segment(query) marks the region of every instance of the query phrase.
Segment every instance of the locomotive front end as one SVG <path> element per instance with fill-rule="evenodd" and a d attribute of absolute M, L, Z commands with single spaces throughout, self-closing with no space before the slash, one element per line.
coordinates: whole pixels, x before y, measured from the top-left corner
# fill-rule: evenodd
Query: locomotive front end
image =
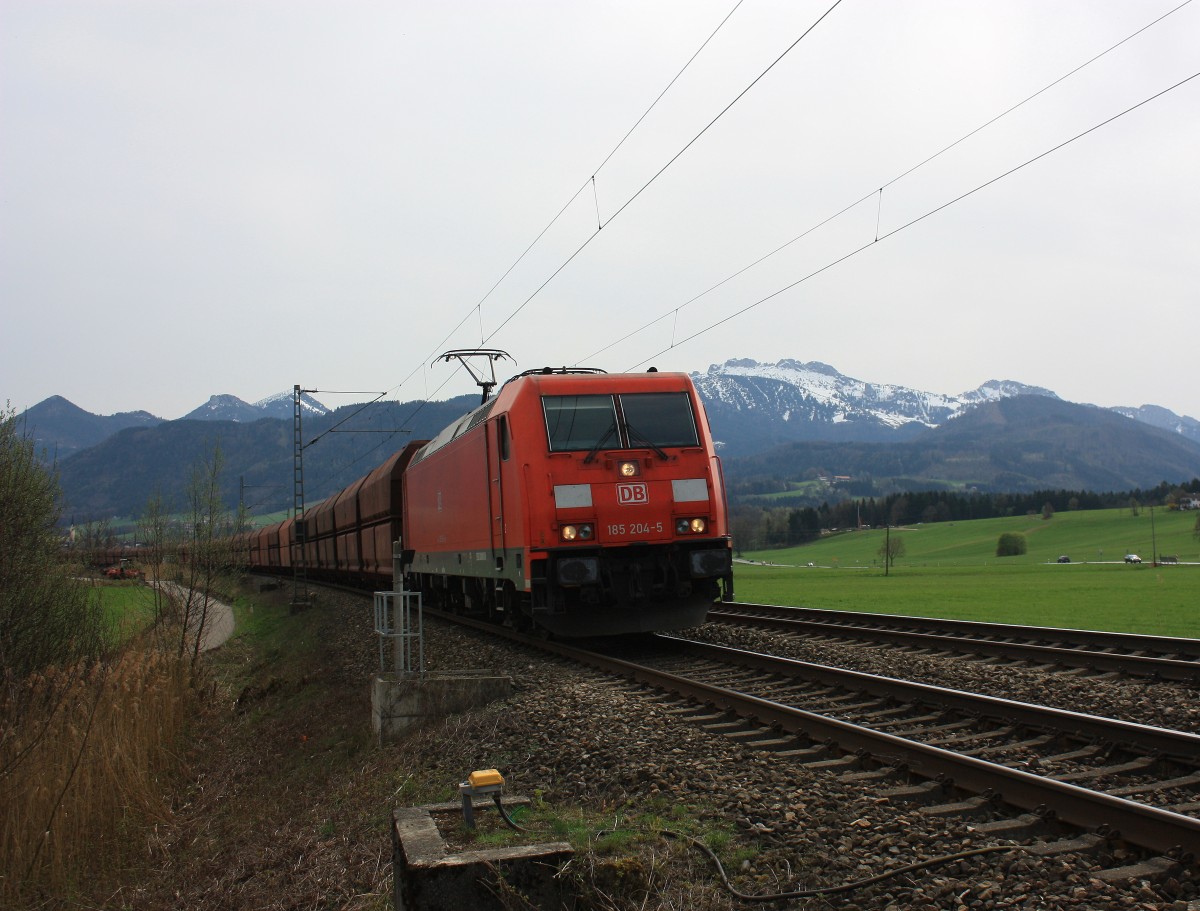
<path fill-rule="evenodd" d="M 732 554 L 721 475 L 702 408 L 689 378 L 682 374 L 649 374 L 575 378 L 539 384 L 540 423 L 546 439 L 545 474 L 547 483 L 541 509 L 536 501 L 538 490 L 530 486 L 530 603 L 533 621 L 559 635 L 593 635 L 687 628 L 701 624 L 715 600 L 732 597 Z"/>

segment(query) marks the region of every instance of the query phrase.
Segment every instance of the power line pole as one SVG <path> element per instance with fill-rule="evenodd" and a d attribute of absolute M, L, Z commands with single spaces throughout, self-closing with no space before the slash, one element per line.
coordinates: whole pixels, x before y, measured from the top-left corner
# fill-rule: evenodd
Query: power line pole
<path fill-rule="evenodd" d="M 1158 566 L 1158 556 L 1156 540 L 1154 513 L 1154 508 L 1152 504 L 1150 507 L 1150 513 L 1152 532 L 1152 565 L 1156 567 Z"/>
<path fill-rule="evenodd" d="M 305 554 L 307 538 L 307 530 L 304 514 L 305 509 L 303 467 L 302 410 L 302 393 L 306 392 L 297 383 L 294 387 L 294 439 L 293 480 L 293 539 L 292 543 L 293 589 L 292 605 L 293 611 L 309 605 L 308 597 Z"/>

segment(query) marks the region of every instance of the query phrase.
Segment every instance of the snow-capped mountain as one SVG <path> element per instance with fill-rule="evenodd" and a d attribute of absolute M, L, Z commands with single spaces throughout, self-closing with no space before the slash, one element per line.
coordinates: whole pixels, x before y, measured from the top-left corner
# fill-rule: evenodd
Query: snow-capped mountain
<path fill-rule="evenodd" d="M 939 426 L 977 404 L 1019 395 L 1057 396 L 1049 390 L 1012 381 L 990 380 L 976 389 L 953 396 L 889 384 L 875 384 L 848 377 L 825 363 L 784 360 L 768 365 L 748 359 L 734 359 L 692 375 L 714 426 L 720 427 L 721 443 L 728 453 L 752 452 L 777 443 L 804 440 L 875 441 L 907 439 L 924 429 Z"/>
<path fill-rule="evenodd" d="M 261 416 L 292 420 L 294 405 L 294 391 L 283 391 L 267 397 L 255 402 L 253 406 L 262 412 Z M 301 392 L 300 401 L 303 417 L 320 416 L 328 414 L 331 410 L 307 393 Z"/>
<path fill-rule="evenodd" d="M 181 420 L 219 420 L 247 423 L 267 418 L 293 420 L 294 392 L 288 391 L 269 396 L 253 404 L 248 403 L 236 396 L 230 394 L 214 395 L 203 405 L 184 416 Z M 307 393 L 301 393 L 301 404 L 304 416 L 325 415 L 330 410 Z"/>
<path fill-rule="evenodd" d="M 1038 395 L 1058 399 L 1057 394 L 1042 387 L 1032 386 L 1009 380 L 1001 381 L 989 380 L 976 389 L 962 393 L 954 398 L 968 405 L 973 405 L 988 401 L 994 401 L 1019 395 Z"/>
<path fill-rule="evenodd" d="M 265 416 L 252 406 L 236 396 L 229 394 L 211 395 L 207 402 L 182 417 L 181 420 L 231 421 L 239 422 L 249 422 L 260 419 Z"/>
<path fill-rule="evenodd" d="M 1163 407 L 1152 405 L 1143 405 L 1138 408 L 1119 406 L 1110 409 L 1132 419 L 1178 434 L 1200 444 L 1200 421 L 1188 416 L 1181 416 Z"/>

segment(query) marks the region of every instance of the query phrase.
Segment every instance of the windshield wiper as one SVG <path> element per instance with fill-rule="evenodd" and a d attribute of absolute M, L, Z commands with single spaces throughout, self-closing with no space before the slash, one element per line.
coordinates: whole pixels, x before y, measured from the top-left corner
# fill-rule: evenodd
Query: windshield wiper
<path fill-rule="evenodd" d="M 606 431 L 595 444 L 584 459 L 584 464 L 588 464 L 594 461 L 599 451 L 604 445 L 614 434 L 616 430 L 616 423 L 612 422 Z"/>
<path fill-rule="evenodd" d="M 641 442 L 647 444 L 663 461 L 668 460 L 668 454 L 656 444 L 626 421 L 626 427 L 629 437 L 630 443 Z"/>

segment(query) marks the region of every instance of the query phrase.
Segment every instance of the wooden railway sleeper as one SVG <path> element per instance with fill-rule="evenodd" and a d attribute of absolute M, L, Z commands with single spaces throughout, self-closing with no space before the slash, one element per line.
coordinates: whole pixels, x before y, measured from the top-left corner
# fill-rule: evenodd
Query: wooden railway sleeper
<path fill-rule="evenodd" d="M 907 803 L 930 803 L 940 798 L 947 792 L 948 787 L 939 775 L 938 779 L 919 782 L 917 783 L 883 791 L 881 795 L 892 801 Z"/>
<path fill-rule="evenodd" d="M 974 723 L 972 720 L 961 720 L 925 727 L 907 728 L 901 727 L 890 732 L 896 736 L 900 736 L 909 739 L 916 739 L 928 735 L 957 730 L 967 727 Z M 921 742 L 934 743 L 933 740 Z"/>
<path fill-rule="evenodd" d="M 849 784 L 877 782 L 903 774 L 908 770 L 902 766 L 881 766 L 880 768 L 872 770 L 849 772 L 838 776 L 838 781 Z"/>
<path fill-rule="evenodd" d="M 727 739 L 754 747 L 758 747 L 761 742 L 774 741 L 779 741 L 779 732 L 767 727 L 755 727 L 745 730 L 728 732 L 724 735 Z"/>
<path fill-rule="evenodd" d="M 910 710 L 912 706 L 904 705 L 893 705 L 893 706 L 862 714 L 859 720 L 866 721 L 874 721 L 896 715 L 900 715 Z"/>
<path fill-rule="evenodd" d="M 1194 772 L 1190 774 L 1170 779 L 1153 782 L 1142 783 L 1114 789 L 1107 792 L 1115 796 L 1125 797 L 1130 795 L 1169 790 L 1177 788 L 1185 788 L 1200 785 L 1200 772 Z"/>
<path fill-rule="evenodd" d="M 1033 747 L 1039 747 L 1053 742 L 1056 736 L 1055 734 L 1044 734 L 1024 740 L 980 748 L 973 755 L 981 757 Z"/>
<path fill-rule="evenodd" d="M 956 747 L 961 744 L 967 744 L 978 741 L 990 741 L 1005 737 L 1012 733 L 1016 728 L 1011 725 L 986 731 L 977 731 L 964 733 L 947 737 L 936 738 L 926 741 L 929 745 L 941 747 L 952 746 Z M 956 749 L 956 752 L 964 753 L 968 751 Z"/>
<path fill-rule="evenodd" d="M 1098 767 L 1060 775 L 1051 776 L 1055 780 L 1066 782 L 1075 782 L 1095 780 L 1112 775 L 1119 775 L 1137 771 L 1143 771 L 1160 764 L 1160 760 L 1156 757 L 1145 756 L 1128 762 Z"/>
<path fill-rule="evenodd" d="M 868 756 L 861 751 L 856 751 L 855 753 L 847 754 L 840 757 L 824 760 L 820 760 L 801 764 L 807 769 L 815 771 L 828 771 L 842 769 L 861 769 Z"/>
<path fill-rule="evenodd" d="M 829 713 L 844 720 L 852 720 L 857 718 L 867 711 L 877 711 L 882 706 L 886 704 L 885 700 L 878 698 L 872 698 L 864 701 L 836 706 L 836 711 Z"/>
<path fill-rule="evenodd" d="M 832 750 L 832 746 L 824 742 L 814 742 L 809 745 L 787 750 L 776 751 L 776 757 L 783 759 L 801 760 L 801 764 L 806 760 L 814 760 L 829 755 Z"/>
<path fill-rule="evenodd" d="M 1040 757 L 1034 764 L 1044 766 L 1051 763 L 1069 761 L 1073 761 L 1077 759 L 1092 758 L 1102 753 L 1103 749 L 1101 745 L 1093 744 L 1092 744 L 1070 751 L 1045 757 Z"/>
<path fill-rule="evenodd" d="M 996 804 L 991 797 L 981 795 L 965 798 L 961 801 L 923 806 L 917 810 L 918 814 L 928 817 L 953 817 L 970 818 L 976 816 L 985 815 L 994 811 Z"/>

